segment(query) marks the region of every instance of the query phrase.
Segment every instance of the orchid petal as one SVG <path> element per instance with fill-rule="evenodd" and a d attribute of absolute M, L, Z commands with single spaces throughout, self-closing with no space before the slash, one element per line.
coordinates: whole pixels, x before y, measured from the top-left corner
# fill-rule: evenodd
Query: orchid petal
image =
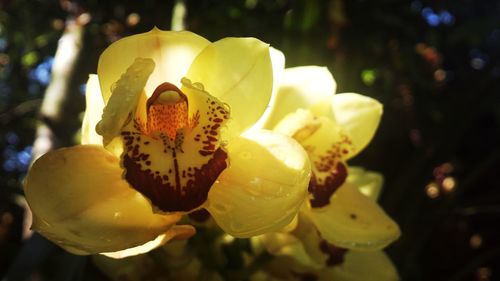
<path fill-rule="evenodd" d="M 83 120 L 81 132 L 81 144 L 102 144 L 102 136 L 98 135 L 95 129 L 97 124 L 101 119 L 102 114 L 104 106 L 104 101 L 103 101 L 99 86 L 99 81 L 97 75 L 90 75 L 86 87 L 86 108 Z"/>
<path fill-rule="evenodd" d="M 292 258 L 301 265 L 317 269 L 324 267 L 328 258 L 328 257 L 320 247 L 321 242 L 324 241 L 316 229 L 315 225 L 305 216 L 299 213 L 297 221 L 298 221 L 297 227 L 293 231 L 287 232 L 283 231 L 274 233 L 270 233 L 259 236 L 261 242 L 268 252 L 276 256 L 288 256 Z"/>
<path fill-rule="evenodd" d="M 319 281 L 329 281 L 333 280 L 344 281 L 398 281 L 399 277 L 395 267 L 387 255 L 382 251 L 359 251 L 349 250 L 344 257 L 344 262 L 340 265 L 332 267 L 328 267 L 321 271 L 319 275 Z"/>
<path fill-rule="evenodd" d="M 274 108 L 276 105 L 276 101 L 278 96 L 277 94 L 280 88 L 280 85 L 284 75 L 285 69 L 284 70 L 285 62 L 285 57 L 283 53 L 279 50 L 270 46 L 269 50 L 272 64 L 273 72 L 273 87 L 271 99 L 265 111 L 257 122 L 251 129 L 257 129 L 255 130 L 269 128 L 267 125 L 269 119 L 274 113 Z"/>
<path fill-rule="evenodd" d="M 155 63 L 150 59 L 137 58 L 120 78 L 117 82 L 112 95 L 104 108 L 102 118 L 96 126 L 96 130 L 99 135 L 103 136 L 103 143 L 106 147 L 116 136 L 118 136 L 122 128 L 130 121 L 132 112 L 134 114 L 141 97 L 144 87 L 155 67 Z"/>
<path fill-rule="evenodd" d="M 196 58 L 187 73 L 186 77 L 193 81 L 202 83 L 206 91 L 225 102 L 231 107 L 232 119 L 228 129 L 232 131 L 231 135 L 236 135 L 253 125 L 261 116 L 265 110 L 271 97 L 273 85 L 273 70 L 268 45 L 254 38 L 225 38 L 206 47 Z"/>
<path fill-rule="evenodd" d="M 156 248 L 165 244 L 173 239 L 186 239 L 194 235 L 196 232 L 195 228 L 189 225 L 175 225 L 169 229 L 164 233 L 158 236 L 153 240 L 146 243 L 142 245 L 115 252 L 101 253 L 101 254 L 112 258 L 119 259 L 146 253 Z"/>
<path fill-rule="evenodd" d="M 353 148 L 346 157 L 348 159 L 353 157 L 363 150 L 372 139 L 379 125 L 383 110 L 382 105 L 377 100 L 361 95 L 353 93 L 342 93 L 334 96 L 332 100 L 333 109 L 337 123 L 349 134 L 353 143 Z"/>
<path fill-rule="evenodd" d="M 291 257 L 301 264 L 305 266 L 314 267 L 318 265 L 310 256 L 307 252 L 304 246 L 302 241 L 293 235 L 289 233 L 281 232 L 273 232 L 260 236 L 261 241 L 264 246 L 269 253 L 275 256 L 287 256 Z M 314 232 L 310 234 L 314 234 Z"/>
<path fill-rule="evenodd" d="M 69 251 L 76 254 L 87 254 L 118 251 L 143 244 L 166 232 L 180 219 L 180 215 L 169 215 L 165 216 L 153 214 L 150 203 L 139 193 L 129 187 L 128 183 L 122 179 L 122 171 L 118 159 L 102 147 L 90 145 L 82 145 L 53 151 L 44 155 L 34 163 L 27 176 L 25 184 L 25 192 L 27 200 L 34 214 L 34 221 L 33 228 L 57 244 Z"/>
<path fill-rule="evenodd" d="M 223 171 L 209 193 L 207 205 L 205 207 L 224 231 L 235 237 L 248 237 L 278 230 L 291 222 L 298 211 L 307 193 L 307 186 L 310 175 L 310 165 L 306 154 L 299 144 L 292 139 L 269 131 L 253 131 L 241 137 L 233 139 L 227 147 L 231 165 Z"/>
<path fill-rule="evenodd" d="M 333 117 L 329 103 L 330 98 L 334 95 L 336 88 L 336 83 L 332 75 L 326 67 L 310 66 L 298 67 L 285 69 L 280 85 L 270 109 L 271 111 L 265 123 L 265 128 L 274 128 L 279 122 L 283 118 L 288 114 L 293 112 L 300 108 L 307 109 L 312 109 L 314 113 L 320 116 Z"/>
<path fill-rule="evenodd" d="M 104 101 L 107 102 L 111 94 L 112 85 L 119 80 L 121 76 L 137 57 L 150 58 L 155 62 L 156 67 L 144 88 L 147 94 L 151 95 L 156 87 L 163 82 L 169 82 L 179 87 L 181 86 L 181 78 L 184 77 L 193 60 L 204 47 L 211 43 L 205 39 L 191 32 L 185 31 L 180 32 L 164 31 L 154 28 L 151 31 L 144 33 L 127 37 L 117 41 L 108 47 L 102 54 L 99 60 L 97 73 L 99 78 Z"/>
<path fill-rule="evenodd" d="M 349 169 L 349 173 L 347 178 L 347 182 L 358 188 L 361 193 L 375 201 L 377 201 L 380 194 L 383 184 L 384 179 L 382 175 L 378 173 L 366 170 L 360 167 L 354 167 L 350 166 Z"/>
<path fill-rule="evenodd" d="M 330 203 L 324 207 L 318 208 L 312 208 L 306 205 L 302 209 L 307 216 L 312 220 L 323 238 L 336 246 L 351 249 L 376 250 L 380 249 L 397 239 L 400 235 L 400 231 L 398 225 L 389 217 L 385 213 L 374 201 L 364 195 L 355 187 L 350 184 L 346 183 L 339 188 L 330 199 Z"/>

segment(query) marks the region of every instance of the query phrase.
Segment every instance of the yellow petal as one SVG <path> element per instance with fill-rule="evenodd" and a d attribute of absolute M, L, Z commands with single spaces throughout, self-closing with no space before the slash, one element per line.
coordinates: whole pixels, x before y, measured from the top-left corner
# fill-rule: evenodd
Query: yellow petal
<path fill-rule="evenodd" d="M 33 228 L 54 242 L 72 253 L 83 254 L 118 251 L 143 244 L 166 232 L 180 219 L 180 215 L 161 216 L 153 214 L 150 203 L 140 194 L 129 186 L 127 182 L 122 179 L 122 171 L 118 159 L 102 147 L 90 145 L 81 145 L 49 152 L 41 157 L 34 163 L 27 176 L 25 183 L 25 192 L 27 200 L 34 214 L 34 223 Z"/>
<path fill-rule="evenodd" d="M 97 124 L 101 119 L 102 114 L 104 106 L 104 102 L 100 91 L 98 78 L 97 75 L 90 75 L 86 87 L 86 107 L 85 114 L 83 120 L 81 132 L 81 144 L 102 144 L 102 136 L 98 135 L 95 129 Z"/>
<path fill-rule="evenodd" d="M 261 241 L 269 253 L 276 256 L 289 256 L 293 258 L 298 262 L 303 265 L 311 267 L 318 266 L 315 262 L 309 255 L 304 247 L 302 241 L 293 235 L 289 233 L 279 232 L 274 232 L 260 236 Z"/>
<path fill-rule="evenodd" d="M 116 259 L 104 256 L 105 255 L 94 255 L 90 257 L 92 262 L 99 270 L 103 274 L 108 278 L 106 280 L 116 281 L 119 280 L 147 280 L 151 276 L 151 272 L 157 270 L 158 266 L 153 258 L 149 255 L 137 255 L 122 259 Z"/>
<path fill-rule="evenodd" d="M 267 123 L 269 119 L 273 113 L 273 109 L 275 106 L 276 100 L 278 96 L 277 94 L 279 90 L 282 79 L 284 74 L 285 58 L 284 54 L 279 50 L 272 47 L 269 48 L 270 53 L 273 71 L 273 87 L 271 99 L 265 111 L 258 121 L 253 126 L 251 129 L 259 129 L 268 128 Z"/>
<path fill-rule="evenodd" d="M 111 95 L 112 85 L 119 80 L 121 76 L 137 57 L 150 58 L 155 62 L 156 67 L 145 87 L 146 94 L 151 95 L 156 87 L 163 82 L 169 82 L 179 87 L 181 78 L 184 77 L 193 60 L 204 47 L 211 42 L 193 33 L 186 31 L 179 32 L 169 31 L 163 31 L 155 28 L 148 32 L 131 36 L 119 40 L 111 45 L 101 54 L 98 65 L 98 74 L 104 100 L 106 103 Z"/>
<path fill-rule="evenodd" d="M 284 75 L 285 69 L 285 57 L 283 53 L 279 50 L 275 48 L 271 47 L 269 47 L 270 56 L 273 70 L 273 95 L 278 92 L 282 80 Z"/>
<path fill-rule="evenodd" d="M 210 191 L 206 208 L 211 214 L 224 231 L 236 237 L 248 237 L 278 230 L 291 222 L 307 194 L 307 187 L 310 175 L 310 165 L 306 154 L 297 142 L 287 137 L 267 131 L 254 131 L 241 138 L 233 139 L 228 146 L 228 152 L 231 166 L 223 172 Z"/>
<path fill-rule="evenodd" d="M 153 240 L 146 243 L 142 245 L 127 249 L 115 252 L 100 253 L 108 257 L 119 259 L 146 253 L 156 248 L 165 244 L 173 239 L 186 239 L 194 235 L 196 231 L 195 228 L 189 225 L 175 225 L 169 229 L 164 233 L 158 236 Z"/>
<path fill-rule="evenodd" d="M 324 241 L 313 222 L 306 216 L 301 212 L 299 214 L 299 220 L 298 227 L 291 233 L 300 240 L 309 256 L 314 261 L 316 269 L 318 266 L 322 267 L 326 264 L 328 257 L 322 249 L 321 246 L 322 241 Z"/>
<path fill-rule="evenodd" d="M 340 265 L 332 267 L 328 267 L 321 271 L 319 275 L 319 281 L 329 281 L 333 280 L 338 281 L 397 281 L 399 278 L 397 271 L 391 261 L 383 251 L 373 251 L 375 252 L 367 251 L 359 251 L 349 250 L 344 257 L 344 262 Z"/>
<path fill-rule="evenodd" d="M 106 147 L 116 136 L 118 136 L 123 127 L 130 119 L 130 114 L 135 112 L 145 85 L 155 66 L 154 62 L 150 59 L 137 58 L 115 84 L 112 95 L 104 108 L 102 118 L 96 126 L 96 130 L 99 135 L 103 136 L 103 142 Z"/>
<path fill-rule="evenodd" d="M 305 216 L 299 213 L 298 218 L 298 225 L 293 231 L 287 232 L 283 231 L 258 236 L 261 242 L 268 252 L 276 256 L 288 256 L 303 266 L 306 266 L 312 269 L 318 269 L 324 267 L 328 258 L 322 250 L 320 245 L 323 240 L 316 229 L 313 223 Z"/>
<path fill-rule="evenodd" d="M 383 176 L 378 173 L 366 170 L 360 167 L 354 167 L 350 166 L 347 181 L 347 182 L 358 188 L 361 193 L 375 201 L 377 201 L 380 194 L 383 183 Z"/>
<path fill-rule="evenodd" d="M 241 132 L 250 127 L 258 120 L 263 113 L 270 100 L 273 86 L 273 70 L 268 45 L 254 38 L 225 38 L 206 47 L 195 60 L 188 72 L 187 77 L 192 81 L 202 83 L 207 91 L 212 95 L 229 104 L 232 114 L 232 118 L 229 128 L 235 132 Z"/>
<path fill-rule="evenodd" d="M 273 100 L 270 108 L 271 112 L 267 118 L 264 127 L 271 129 L 275 127 L 282 118 L 300 108 L 305 109 L 313 109 L 314 113 L 328 117 L 332 117 L 330 102 L 330 98 L 334 95 L 336 88 L 336 83 L 331 74 L 326 67 L 311 66 L 298 67 L 285 69 L 283 78 L 282 78 L 279 89 Z"/>
<path fill-rule="evenodd" d="M 347 158 L 351 158 L 358 154 L 362 150 L 363 150 L 373 137 L 378 127 L 383 111 L 382 104 L 372 98 L 353 93 L 343 93 L 334 96 L 332 102 L 333 109 L 337 123 L 348 133 L 352 140 L 354 149 L 349 152 Z"/>
<path fill-rule="evenodd" d="M 398 225 L 389 217 L 385 213 L 375 202 L 364 195 L 355 187 L 347 183 L 336 191 L 329 201 L 331 203 L 321 208 L 312 208 L 306 205 L 302 210 L 314 223 L 324 239 L 333 244 L 339 247 L 354 249 L 375 250 L 380 249 L 397 239 L 400 235 L 400 231 Z"/>

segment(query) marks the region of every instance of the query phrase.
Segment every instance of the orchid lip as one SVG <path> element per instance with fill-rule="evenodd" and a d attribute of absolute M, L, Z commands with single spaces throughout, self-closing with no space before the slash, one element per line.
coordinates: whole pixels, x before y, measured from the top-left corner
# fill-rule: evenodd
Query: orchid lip
<path fill-rule="evenodd" d="M 199 83 L 190 84 L 182 90 L 170 83 L 166 82 L 159 85 L 145 104 L 146 115 L 144 119 L 136 118 L 124 127 L 121 134 L 125 148 L 122 157 L 122 165 L 125 169 L 125 178 L 130 184 L 134 188 L 150 199 L 155 208 L 162 212 L 188 212 L 198 208 L 206 201 L 208 192 L 220 174 L 227 166 L 227 154 L 221 145 L 220 136 L 220 130 L 222 126 L 229 117 L 229 110 L 224 104 L 203 90 L 203 85 Z"/>

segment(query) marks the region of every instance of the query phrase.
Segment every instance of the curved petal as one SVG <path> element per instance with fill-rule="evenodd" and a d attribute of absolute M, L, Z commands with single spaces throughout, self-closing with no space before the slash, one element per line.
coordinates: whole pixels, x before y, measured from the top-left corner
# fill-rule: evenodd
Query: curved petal
<path fill-rule="evenodd" d="M 299 263 L 305 266 L 313 267 L 317 266 L 314 260 L 310 257 L 305 248 L 301 240 L 289 233 L 279 232 L 274 232 L 260 236 L 261 241 L 264 246 L 270 254 L 277 256 L 288 256 L 294 259 Z"/>
<path fill-rule="evenodd" d="M 100 90 L 99 85 L 99 81 L 97 75 L 91 73 L 87 82 L 86 87 L 86 108 L 82 124 L 81 135 L 81 144 L 102 144 L 102 136 L 98 135 L 95 128 L 97 124 L 100 120 L 103 112 L 104 104 Z"/>
<path fill-rule="evenodd" d="M 395 281 L 399 280 L 399 276 L 395 267 L 391 261 L 383 251 L 365 252 L 350 250 L 345 255 L 344 261 L 340 266 L 328 267 L 320 272 L 319 277 L 319 281 L 329 281 L 333 280 L 344 281 Z"/>
<path fill-rule="evenodd" d="M 153 240 L 146 243 L 142 245 L 127 249 L 115 252 L 101 253 L 101 254 L 112 258 L 119 259 L 146 253 L 152 250 L 165 244 L 173 239 L 187 239 L 195 234 L 196 232 L 195 228 L 189 225 L 176 225 L 168 229 L 166 233 L 161 234 Z"/>
<path fill-rule="evenodd" d="M 348 133 L 352 140 L 354 149 L 349 152 L 347 159 L 351 158 L 358 154 L 362 150 L 363 150 L 373 137 L 378 127 L 382 115 L 383 109 L 382 105 L 376 100 L 369 97 L 353 93 L 342 93 L 334 96 L 332 100 L 332 105 L 337 123 Z"/>
<path fill-rule="evenodd" d="M 398 225 L 389 217 L 385 213 L 375 202 L 364 195 L 355 187 L 350 184 L 346 183 L 339 188 L 332 197 L 329 204 L 321 208 L 312 208 L 306 205 L 302 210 L 314 223 L 324 239 L 336 246 L 351 249 L 375 250 L 380 249 L 397 239 L 400 235 L 400 231 Z"/>
<path fill-rule="evenodd" d="M 257 122 L 252 126 L 251 130 L 267 129 L 265 128 L 273 129 L 266 125 L 269 119 L 273 114 L 273 110 L 275 106 L 278 95 L 279 88 L 284 75 L 285 69 L 284 70 L 285 62 L 285 57 L 283 53 L 279 50 L 270 46 L 269 50 L 273 69 L 273 86 L 272 95 L 268 106 L 265 111 Z"/>
<path fill-rule="evenodd" d="M 278 92 L 285 70 L 285 57 L 283 53 L 279 50 L 273 47 L 269 47 L 270 56 L 272 65 L 273 73 L 273 95 Z"/>
<path fill-rule="evenodd" d="M 137 58 L 127 69 L 117 82 L 113 90 L 113 94 L 109 99 L 103 111 L 102 118 L 98 123 L 96 127 L 96 132 L 103 137 L 103 143 L 106 147 L 115 137 L 119 135 L 124 125 L 126 125 L 130 120 L 130 114 L 136 112 L 136 108 L 140 101 L 144 87 L 155 67 L 155 63 L 151 59 Z"/>
<path fill-rule="evenodd" d="M 179 87 L 181 78 L 185 76 L 188 69 L 194 59 L 202 49 L 206 47 L 210 42 L 203 38 L 191 32 L 185 31 L 178 32 L 172 31 L 164 31 L 154 28 L 151 31 L 144 33 L 127 37 L 117 41 L 111 45 L 101 54 L 98 65 L 98 73 L 102 94 L 106 103 L 111 95 L 112 85 L 119 80 L 121 76 L 137 57 L 150 58 L 155 62 L 156 67 L 145 87 L 146 94 L 151 95 L 156 87 L 163 82 L 169 82 Z"/>
<path fill-rule="evenodd" d="M 329 101 L 336 91 L 336 83 L 332 75 L 326 67 L 312 66 L 304 66 L 285 69 L 283 77 L 281 81 L 279 89 L 274 98 L 274 102 L 270 110 L 271 112 L 267 118 L 264 128 L 273 129 L 279 122 L 283 118 L 288 114 L 293 112 L 300 108 L 305 109 L 311 109 L 316 114 L 320 116 L 333 117 Z"/>
<path fill-rule="evenodd" d="M 363 168 L 359 167 L 354 167 L 350 166 L 347 181 L 347 182 L 358 188 L 361 193 L 375 201 L 377 201 L 381 191 L 383 184 L 384 179 L 382 175 L 376 172 L 368 171 Z"/>
<path fill-rule="evenodd" d="M 34 163 L 27 176 L 24 187 L 27 200 L 34 214 L 34 223 L 33 228 L 57 244 L 69 251 L 76 254 L 86 254 L 117 251 L 137 246 L 154 239 L 167 231 L 180 219 L 180 215 L 173 215 L 165 216 L 153 214 L 150 203 L 139 193 L 130 187 L 126 181 L 122 179 L 122 171 L 118 159 L 102 147 L 90 145 L 82 145 L 53 151 L 44 155 Z"/>
<path fill-rule="evenodd" d="M 329 256 L 324 251 L 320 245 L 324 241 L 316 229 L 315 225 L 306 217 L 299 212 L 297 227 L 292 231 L 286 233 L 283 229 L 281 232 L 269 233 L 259 236 L 258 236 L 262 244 L 268 252 L 276 256 L 288 256 L 303 266 L 313 269 L 319 269 L 325 266 Z"/>
<path fill-rule="evenodd" d="M 236 135 L 253 125 L 261 116 L 265 110 L 271 97 L 273 84 L 273 70 L 268 45 L 254 38 L 225 38 L 208 46 L 197 56 L 187 74 L 187 78 L 194 82 L 200 82 L 210 94 L 229 104 L 232 114 L 232 119 L 228 129 L 233 131 L 232 135 Z"/>
<path fill-rule="evenodd" d="M 290 223 L 298 211 L 307 194 L 307 186 L 310 175 L 310 165 L 306 154 L 299 144 L 287 137 L 267 131 L 253 131 L 243 137 L 233 139 L 228 146 L 228 152 L 231 166 L 222 172 L 218 180 L 210 190 L 207 203 L 205 207 L 224 231 L 236 237 L 247 237 L 277 230 Z"/>
<path fill-rule="evenodd" d="M 329 253 L 323 249 L 322 244 L 324 241 L 313 222 L 306 216 L 300 212 L 299 215 L 299 220 L 298 227 L 291 233 L 298 238 L 299 238 L 305 249 L 308 255 L 313 259 L 315 263 L 315 267 L 323 267 L 329 260 Z"/>

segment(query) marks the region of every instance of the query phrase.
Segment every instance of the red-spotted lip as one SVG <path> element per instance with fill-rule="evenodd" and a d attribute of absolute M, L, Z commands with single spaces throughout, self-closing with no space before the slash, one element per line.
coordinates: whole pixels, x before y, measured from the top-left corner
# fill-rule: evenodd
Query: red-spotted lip
<path fill-rule="evenodd" d="M 137 190 L 147 197 L 158 210 L 165 212 L 188 212 L 198 208 L 206 201 L 209 191 L 221 172 L 227 168 L 228 155 L 220 145 L 220 130 L 225 121 L 229 118 L 229 111 L 220 101 L 201 90 L 186 89 L 190 97 L 195 99 L 198 108 L 189 117 L 188 96 L 171 83 L 161 83 L 146 103 L 148 117 L 145 125 L 136 119 L 125 127 L 121 134 L 124 144 L 124 152 L 122 156 L 122 164 L 125 169 L 125 178 L 133 188 Z M 172 103 L 157 102 L 161 94 L 167 91 L 174 91 L 179 94 L 180 99 Z"/>

